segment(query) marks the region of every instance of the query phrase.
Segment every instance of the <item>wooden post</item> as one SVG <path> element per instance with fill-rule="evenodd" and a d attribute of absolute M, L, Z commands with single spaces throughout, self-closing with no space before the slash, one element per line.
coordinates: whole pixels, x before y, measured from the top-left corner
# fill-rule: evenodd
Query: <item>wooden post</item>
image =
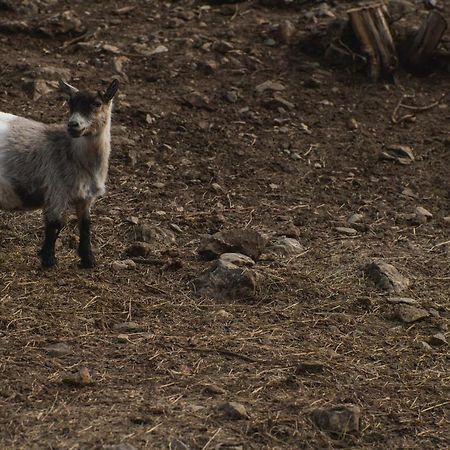
<path fill-rule="evenodd" d="M 433 53 L 447 28 L 447 22 L 443 15 L 439 12 L 433 9 L 428 15 L 426 19 L 415 35 L 412 39 L 412 43 L 406 52 L 406 55 L 404 63 L 411 71 L 418 73 L 427 73 L 429 63 Z"/>
<path fill-rule="evenodd" d="M 385 2 L 365 5 L 361 7 L 351 9 L 347 11 L 352 28 L 360 44 L 362 52 L 367 56 L 369 68 L 369 76 L 372 81 L 377 81 L 380 77 L 389 75 L 396 69 L 398 62 L 395 46 L 389 26 L 388 21 L 388 11 Z"/>

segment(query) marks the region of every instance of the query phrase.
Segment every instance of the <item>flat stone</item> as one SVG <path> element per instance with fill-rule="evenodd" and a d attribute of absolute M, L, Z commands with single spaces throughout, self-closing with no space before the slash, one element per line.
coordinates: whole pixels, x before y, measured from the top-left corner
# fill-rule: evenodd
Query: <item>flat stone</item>
<path fill-rule="evenodd" d="M 317 427 L 324 431 L 335 434 L 341 435 L 353 432 L 358 432 L 360 428 L 361 409 L 359 406 L 352 404 L 343 404 L 328 408 L 318 408 L 312 412 L 312 418 Z"/>
<path fill-rule="evenodd" d="M 239 253 L 247 256 L 254 260 L 257 260 L 265 248 L 267 241 L 261 234 L 253 230 L 237 229 L 219 232 L 212 235 L 206 235 L 202 238 L 198 249 L 198 253 L 203 259 L 210 260 L 214 259 L 225 253 Z"/>
<path fill-rule="evenodd" d="M 398 270 L 392 265 L 381 261 L 376 263 L 376 261 L 367 265 L 365 268 L 366 273 L 372 280 L 378 288 L 386 291 L 399 293 L 405 289 L 410 285 L 409 279 L 400 274 Z"/>
<path fill-rule="evenodd" d="M 234 420 L 249 419 L 249 416 L 244 405 L 236 402 L 227 402 L 219 406 L 219 410 L 229 419 Z"/>
<path fill-rule="evenodd" d="M 138 224 L 133 226 L 131 237 L 133 240 L 146 243 L 153 242 L 158 242 L 167 244 L 171 244 L 176 241 L 176 237 L 174 233 L 170 230 L 157 226 L 147 224 L 143 223 L 143 224 L 138 223 Z"/>
<path fill-rule="evenodd" d="M 304 361 L 299 363 L 295 371 L 296 376 L 297 375 L 306 375 L 313 374 L 322 373 L 325 367 L 326 366 L 322 363 L 318 361 Z"/>
<path fill-rule="evenodd" d="M 355 228 L 343 227 L 336 227 L 335 230 L 341 234 L 352 236 L 358 234 L 357 230 L 353 229 Z"/>
<path fill-rule="evenodd" d="M 224 262 L 226 263 L 230 263 L 234 264 L 239 267 L 250 267 L 255 265 L 255 261 L 251 258 L 249 256 L 238 253 L 223 253 L 220 257 L 219 259 Z"/>
<path fill-rule="evenodd" d="M 391 160 L 403 165 L 411 164 L 415 160 L 414 156 L 413 151 L 410 146 L 400 145 L 390 145 L 381 154 L 381 159 Z"/>
<path fill-rule="evenodd" d="M 144 330 L 143 326 L 135 322 L 121 322 L 123 323 L 118 323 L 113 325 L 113 330 L 117 332 L 123 333 L 132 332 L 140 332 Z"/>
<path fill-rule="evenodd" d="M 137 242 L 132 244 L 127 248 L 125 253 L 129 256 L 134 257 L 146 257 L 153 253 L 153 246 L 147 243 L 143 242 Z"/>
<path fill-rule="evenodd" d="M 126 260 L 116 261 L 115 261 L 111 264 L 111 268 L 116 271 L 120 271 L 130 269 L 136 268 L 136 264 L 133 260 L 127 259 Z"/>
<path fill-rule="evenodd" d="M 423 224 L 429 221 L 433 216 L 433 214 L 429 211 L 423 207 L 419 206 L 417 206 L 414 213 L 415 222 L 419 224 Z"/>
<path fill-rule="evenodd" d="M 72 347 L 64 343 L 55 343 L 57 344 L 52 344 L 45 347 L 44 346 L 44 350 L 51 356 L 56 357 L 63 357 L 73 352 Z"/>
<path fill-rule="evenodd" d="M 400 297 L 390 297 L 389 299 L 388 297 L 388 302 L 395 304 L 401 304 L 416 305 L 418 304 L 417 300 L 413 299 L 414 298 Z"/>
<path fill-rule="evenodd" d="M 395 310 L 395 317 L 405 323 L 412 323 L 423 319 L 429 316 L 429 312 L 422 308 L 406 304 L 398 304 Z"/>
<path fill-rule="evenodd" d="M 93 379 L 87 367 L 82 367 L 74 373 L 70 373 L 63 376 L 62 381 L 63 383 L 73 385 L 81 386 L 85 386 L 93 383 Z"/>
<path fill-rule="evenodd" d="M 351 215 L 347 221 L 347 223 L 351 224 L 351 225 L 355 224 L 359 224 L 363 219 L 364 218 L 363 214 L 357 213 L 355 213 Z"/>
<path fill-rule="evenodd" d="M 439 332 L 430 337 L 429 342 L 430 345 L 436 346 L 447 345 L 448 343 L 444 334 L 440 332 Z"/>
<path fill-rule="evenodd" d="M 258 93 L 262 93 L 268 91 L 282 91 L 287 87 L 281 83 L 276 81 L 268 80 L 256 86 L 255 91 Z"/>
<path fill-rule="evenodd" d="M 285 237 L 281 237 L 277 239 L 271 245 L 267 247 L 267 252 L 280 256 L 284 256 L 286 257 L 298 255 L 304 252 L 305 249 L 300 243 L 297 239 Z"/>

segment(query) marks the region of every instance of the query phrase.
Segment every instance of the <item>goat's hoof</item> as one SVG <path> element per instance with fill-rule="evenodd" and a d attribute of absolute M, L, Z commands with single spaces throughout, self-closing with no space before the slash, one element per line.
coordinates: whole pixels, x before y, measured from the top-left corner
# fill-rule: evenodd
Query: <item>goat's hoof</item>
<path fill-rule="evenodd" d="M 96 262 L 94 257 L 92 255 L 92 257 L 84 259 L 81 259 L 80 264 L 81 267 L 85 269 L 88 269 L 93 268 L 96 266 Z"/>
<path fill-rule="evenodd" d="M 57 265 L 57 259 L 53 256 L 49 256 L 51 257 L 43 257 L 41 260 L 41 264 L 43 268 L 47 269 L 53 267 Z"/>

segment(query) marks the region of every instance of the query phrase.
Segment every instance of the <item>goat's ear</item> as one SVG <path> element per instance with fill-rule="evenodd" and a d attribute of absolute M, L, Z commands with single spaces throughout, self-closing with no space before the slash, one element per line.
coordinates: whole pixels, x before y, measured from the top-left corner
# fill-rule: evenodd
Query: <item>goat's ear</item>
<path fill-rule="evenodd" d="M 59 87 L 61 91 L 70 97 L 71 96 L 78 92 L 78 89 L 67 83 L 62 79 L 60 79 L 59 82 Z"/>
<path fill-rule="evenodd" d="M 116 79 L 114 79 L 106 90 L 103 96 L 103 100 L 106 102 L 110 102 L 116 94 L 119 88 L 119 81 Z"/>

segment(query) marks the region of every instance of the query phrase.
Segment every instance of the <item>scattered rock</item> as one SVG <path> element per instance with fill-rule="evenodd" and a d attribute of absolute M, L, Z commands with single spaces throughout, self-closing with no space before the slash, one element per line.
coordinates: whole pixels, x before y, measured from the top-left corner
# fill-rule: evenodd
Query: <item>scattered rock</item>
<path fill-rule="evenodd" d="M 40 97 L 44 96 L 58 88 L 58 84 L 57 82 L 42 80 L 44 79 L 38 79 L 32 80 L 26 79 L 24 82 L 24 89 L 27 94 L 34 100 L 38 100 Z"/>
<path fill-rule="evenodd" d="M 240 253 L 248 256 L 254 260 L 257 260 L 265 248 L 267 241 L 261 234 L 253 230 L 237 229 L 227 231 L 223 231 L 210 235 L 205 235 L 199 244 L 198 253 L 203 259 L 210 260 L 214 259 L 224 253 Z"/>
<path fill-rule="evenodd" d="M 221 387 L 214 384 L 205 384 L 203 387 L 203 391 L 205 394 L 212 395 L 218 395 L 225 394 L 226 392 L 226 390 Z"/>
<path fill-rule="evenodd" d="M 281 43 L 286 44 L 290 44 L 292 40 L 295 35 L 296 31 L 295 25 L 289 20 L 285 20 L 279 25 L 278 34 L 278 38 Z"/>
<path fill-rule="evenodd" d="M 63 383 L 73 385 L 84 386 L 92 384 L 93 380 L 91 375 L 89 371 L 86 367 L 81 367 L 78 371 L 74 373 L 70 373 L 63 376 L 62 381 Z"/>
<path fill-rule="evenodd" d="M 219 53 L 225 54 L 234 49 L 233 45 L 227 41 L 221 40 L 222 41 L 217 41 L 212 44 L 211 49 Z"/>
<path fill-rule="evenodd" d="M 176 239 L 175 234 L 171 230 L 165 229 L 160 227 L 147 224 L 138 224 L 133 227 L 132 236 L 131 236 L 133 240 L 146 243 L 151 242 L 158 242 L 166 244 L 170 244 L 175 243 Z"/>
<path fill-rule="evenodd" d="M 395 313 L 395 317 L 401 321 L 405 323 L 412 323 L 417 321 L 429 317 L 429 312 L 422 308 L 410 305 L 403 303 L 401 303 L 396 306 Z"/>
<path fill-rule="evenodd" d="M 111 265 L 112 269 L 116 271 L 120 271 L 123 270 L 136 268 L 136 264 L 133 260 L 127 259 L 126 260 L 114 261 Z"/>
<path fill-rule="evenodd" d="M 351 225 L 359 223 L 363 220 L 364 216 L 363 215 L 358 213 L 355 213 L 351 215 L 347 221 Z"/>
<path fill-rule="evenodd" d="M 395 161 L 403 165 L 408 165 L 415 161 L 413 151 L 410 146 L 400 145 L 390 145 L 386 150 L 381 153 L 381 158 L 383 159 Z"/>
<path fill-rule="evenodd" d="M 156 47 L 148 52 L 146 56 L 150 56 L 165 53 L 167 53 L 169 50 L 166 46 L 162 45 L 160 45 Z"/>
<path fill-rule="evenodd" d="M 334 407 L 326 408 L 318 408 L 312 412 L 312 418 L 317 427 L 330 433 L 338 434 L 340 435 L 359 431 L 360 426 L 361 410 L 359 406 L 352 404 L 342 404 Z"/>
<path fill-rule="evenodd" d="M 244 266 L 250 267 L 255 265 L 255 261 L 249 257 L 245 255 L 238 253 L 224 253 L 219 257 L 220 261 L 222 261 L 226 263 L 231 263 L 239 267 L 246 267 Z"/>
<path fill-rule="evenodd" d="M 140 332 L 144 330 L 144 327 L 135 322 L 124 322 L 122 323 L 118 323 L 114 325 L 113 326 L 113 330 L 117 332 L 124 333 Z"/>
<path fill-rule="evenodd" d="M 244 405 L 236 402 L 227 402 L 219 406 L 219 410 L 229 419 L 234 420 L 249 419 L 249 416 Z"/>
<path fill-rule="evenodd" d="M 197 91 L 193 91 L 186 94 L 181 97 L 181 102 L 185 105 L 191 108 L 203 109 L 208 110 L 212 110 L 208 96 L 202 94 Z"/>
<path fill-rule="evenodd" d="M 350 118 L 347 122 L 347 128 L 350 130 L 354 131 L 358 129 L 359 127 L 359 123 L 354 118 Z"/>
<path fill-rule="evenodd" d="M 419 224 L 423 224 L 430 220 L 433 216 L 431 212 L 424 208 L 420 206 L 419 206 L 415 209 L 414 220 L 415 222 Z"/>
<path fill-rule="evenodd" d="M 231 263 L 217 260 L 209 270 L 201 275 L 193 281 L 193 285 L 196 292 L 201 295 L 206 295 L 220 299 L 240 299 L 250 297 L 254 295 L 256 287 L 256 275 L 251 269 L 241 268 Z"/>
<path fill-rule="evenodd" d="M 286 257 L 298 255 L 304 252 L 305 249 L 300 243 L 297 239 L 285 237 L 284 236 L 279 238 L 269 246 L 267 248 L 267 252 L 273 254 L 280 256 L 286 256 Z"/>
<path fill-rule="evenodd" d="M 275 81 L 269 80 L 260 84 L 255 87 L 255 91 L 260 94 L 265 92 L 268 91 L 282 91 L 286 88 L 282 83 Z"/>
<path fill-rule="evenodd" d="M 233 317 L 233 315 L 225 310 L 223 309 L 221 309 L 212 313 L 212 318 L 215 320 L 224 321 L 228 321 L 232 319 Z"/>
<path fill-rule="evenodd" d="M 44 349 L 50 356 L 55 357 L 62 357 L 72 353 L 72 347 L 64 343 L 58 343 L 56 344 L 52 344 L 45 347 L 44 348 Z"/>
<path fill-rule="evenodd" d="M 224 93 L 224 99 L 230 103 L 236 103 L 238 100 L 238 94 L 236 90 L 229 90 Z"/>
<path fill-rule="evenodd" d="M 383 262 L 372 262 L 365 267 L 366 272 L 378 288 L 386 291 L 399 293 L 408 287 L 410 283 L 409 279 L 400 274 L 398 270 L 393 265 Z"/>
<path fill-rule="evenodd" d="M 323 363 L 316 361 L 305 361 L 299 363 L 295 371 L 295 374 L 298 375 L 322 373 L 324 370 L 325 366 Z"/>
<path fill-rule="evenodd" d="M 450 216 L 447 216 L 443 218 L 444 225 L 445 224 L 447 224 L 445 225 L 450 226 Z"/>
<path fill-rule="evenodd" d="M 395 304 L 399 304 L 401 303 L 411 305 L 417 305 L 418 303 L 415 299 L 403 297 L 390 297 L 392 298 L 388 298 L 388 302 Z"/>
<path fill-rule="evenodd" d="M 447 345 L 448 343 L 444 334 L 440 332 L 439 332 L 430 337 L 429 342 L 430 345 L 436 346 Z"/>
<path fill-rule="evenodd" d="M 143 242 L 138 242 L 131 244 L 126 250 L 126 255 L 133 257 L 146 257 L 153 253 L 153 248 L 150 244 Z"/>
<path fill-rule="evenodd" d="M 295 104 L 292 103 L 286 100 L 279 96 L 274 96 L 274 97 L 264 100 L 262 104 L 268 109 L 275 110 L 282 108 L 289 110 L 291 110 L 295 109 Z"/>
<path fill-rule="evenodd" d="M 52 16 L 43 21 L 37 29 L 37 31 L 43 34 L 48 37 L 54 37 L 58 35 L 69 34 L 81 34 L 85 32 L 85 29 L 82 21 L 74 12 L 67 10 L 63 12 Z"/>
<path fill-rule="evenodd" d="M 356 229 L 347 227 L 336 227 L 335 230 L 341 234 L 352 236 L 356 235 L 358 233 Z"/>

